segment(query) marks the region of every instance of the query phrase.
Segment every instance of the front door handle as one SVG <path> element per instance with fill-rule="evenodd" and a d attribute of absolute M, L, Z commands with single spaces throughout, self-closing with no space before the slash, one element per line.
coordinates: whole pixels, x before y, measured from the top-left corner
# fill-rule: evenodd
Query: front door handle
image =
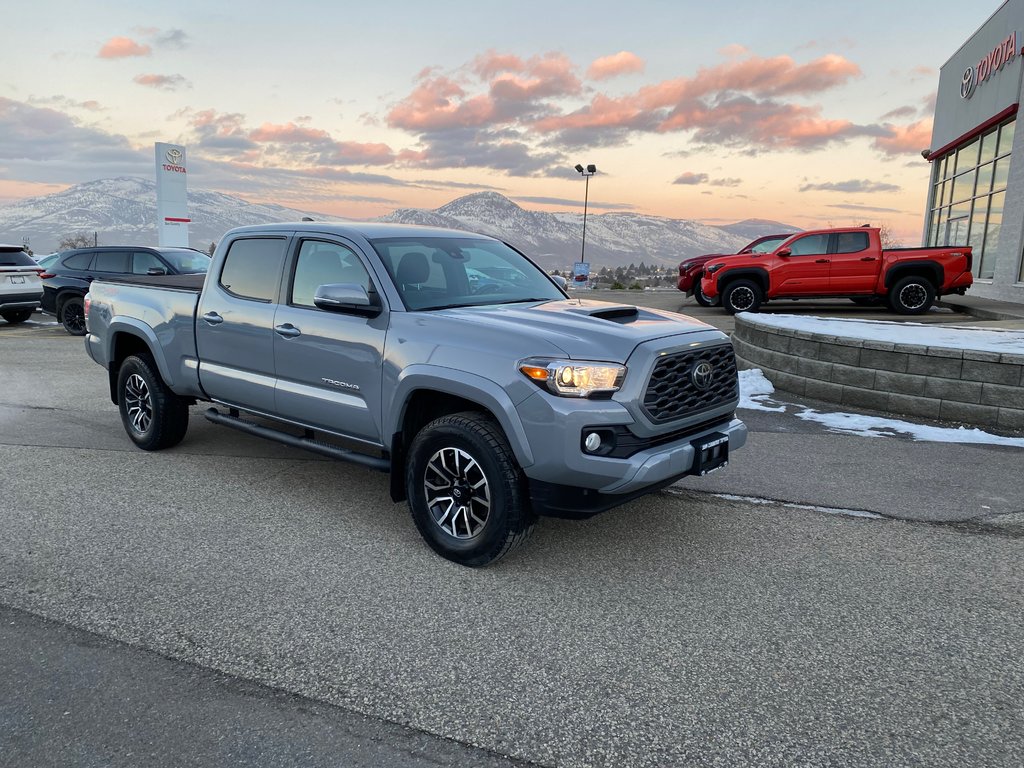
<path fill-rule="evenodd" d="M 819 259 L 814 262 L 816 263 L 829 263 L 830 260 L 826 259 Z"/>
<path fill-rule="evenodd" d="M 224 318 L 215 311 L 211 311 L 206 313 L 201 318 L 210 325 L 217 325 L 223 322 Z"/>
<path fill-rule="evenodd" d="M 281 336 L 287 338 L 293 338 L 301 335 L 301 330 L 289 323 L 286 323 L 282 325 L 275 326 L 274 330 Z"/>
<path fill-rule="evenodd" d="M 875 261 L 877 257 L 862 257 L 860 260 L 863 262 L 868 262 Z"/>

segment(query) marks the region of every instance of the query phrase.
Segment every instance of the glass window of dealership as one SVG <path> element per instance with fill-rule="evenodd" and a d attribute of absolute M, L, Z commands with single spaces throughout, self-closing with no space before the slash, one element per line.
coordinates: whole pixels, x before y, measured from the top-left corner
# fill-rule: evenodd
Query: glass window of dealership
<path fill-rule="evenodd" d="M 1014 154 L 1024 154 L 1024 147 L 1014 147 L 1016 140 L 1024 141 L 1024 131 L 1016 132 L 1017 112 L 1021 100 L 1024 33 L 1024 0 L 1006 0 L 941 68 L 931 147 L 924 153 L 932 167 L 924 234 L 925 245 L 971 245 L 976 282 L 970 293 L 990 298 L 1024 303 L 1024 162 L 1012 163 Z"/>

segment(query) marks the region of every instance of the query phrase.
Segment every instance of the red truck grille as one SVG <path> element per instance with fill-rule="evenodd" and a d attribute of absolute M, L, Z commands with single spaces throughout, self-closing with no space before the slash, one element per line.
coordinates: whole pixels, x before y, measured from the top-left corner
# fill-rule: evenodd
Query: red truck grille
<path fill-rule="evenodd" d="M 642 406 L 644 412 L 654 423 L 662 423 L 694 415 L 720 405 L 729 403 L 738 398 L 738 384 L 735 357 L 731 344 L 668 355 L 659 359 L 650 377 Z M 703 363 L 708 363 L 711 369 L 709 375 L 705 369 L 694 371 Z"/>

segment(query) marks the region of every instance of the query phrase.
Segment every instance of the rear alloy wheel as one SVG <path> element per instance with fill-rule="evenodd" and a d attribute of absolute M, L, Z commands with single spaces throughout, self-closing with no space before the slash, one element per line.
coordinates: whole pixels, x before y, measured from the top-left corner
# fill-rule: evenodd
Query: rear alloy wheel
<path fill-rule="evenodd" d="M 82 298 L 76 296 L 66 299 L 61 305 L 59 318 L 65 330 L 70 334 L 76 336 L 83 336 L 86 332 L 86 328 L 84 308 L 84 302 Z"/>
<path fill-rule="evenodd" d="M 448 560 L 470 567 L 482 566 L 498 560 L 525 540 L 533 530 L 535 517 L 524 489 L 522 472 L 500 427 L 484 413 L 467 412 L 441 417 L 428 424 L 417 434 L 409 448 L 405 479 L 410 511 L 420 534 L 435 552 Z"/>
<path fill-rule="evenodd" d="M 735 314 L 739 312 L 757 312 L 764 300 L 763 291 L 759 285 L 750 280 L 742 279 L 728 284 L 721 293 L 722 297 L 722 304 L 728 314 Z"/>
<path fill-rule="evenodd" d="M 19 324 L 27 321 L 32 316 L 33 310 L 29 309 L 23 309 L 21 310 L 11 310 L 3 312 L 0 312 L 0 316 L 9 324 Z"/>
<path fill-rule="evenodd" d="M 897 314 L 912 315 L 918 315 L 928 311 L 934 302 L 936 293 L 935 289 L 931 282 L 924 277 L 916 276 L 907 276 L 897 281 L 891 288 L 889 294 L 889 305 Z"/>
<path fill-rule="evenodd" d="M 188 402 L 171 391 L 162 380 L 153 358 L 146 353 L 128 357 L 122 364 L 118 373 L 117 389 L 119 410 L 126 433 L 139 448 L 150 451 L 168 448 L 180 443 L 187 431 L 189 417 Z"/>

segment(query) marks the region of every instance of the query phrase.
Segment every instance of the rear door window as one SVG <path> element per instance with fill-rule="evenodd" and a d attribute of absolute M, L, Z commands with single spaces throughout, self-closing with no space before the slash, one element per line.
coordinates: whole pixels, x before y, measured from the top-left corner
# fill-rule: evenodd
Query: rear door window
<path fill-rule="evenodd" d="M 287 241 L 285 238 L 245 238 L 234 241 L 229 248 L 220 276 L 220 285 L 231 294 L 241 298 L 270 303 L 275 300 L 283 266 Z"/>
<path fill-rule="evenodd" d="M 846 232 L 837 234 L 837 240 L 836 253 L 853 253 L 865 250 L 869 247 L 868 234 L 865 232 Z"/>
<path fill-rule="evenodd" d="M 126 273 L 129 271 L 128 266 L 128 260 L 130 253 L 126 251 L 118 251 L 102 252 L 96 254 L 95 262 L 93 267 L 94 271 L 114 273 Z"/>
<path fill-rule="evenodd" d="M 93 258 L 93 253 L 79 253 L 64 259 L 63 266 L 69 269 L 78 270 L 88 270 Z"/>

